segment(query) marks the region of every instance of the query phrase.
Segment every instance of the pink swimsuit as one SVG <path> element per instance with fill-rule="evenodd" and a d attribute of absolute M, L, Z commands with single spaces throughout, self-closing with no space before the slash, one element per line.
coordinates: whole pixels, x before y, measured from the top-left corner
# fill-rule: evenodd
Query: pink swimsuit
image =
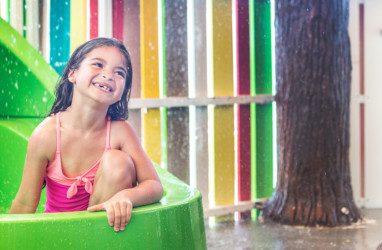
<path fill-rule="evenodd" d="M 89 169 L 82 175 L 72 178 L 63 175 L 60 151 L 60 113 L 56 113 L 57 139 L 56 153 L 54 159 L 48 164 L 45 179 L 46 183 L 47 199 L 45 212 L 65 212 L 86 210 L 88 206 L 90 195 L 93 191 L 93 186 L 94 178 L 100 163 L 100 159 Z M 106 151 L 110 150 L 110 117 L 107 123 L 107 131 L 105 152 Z"/>

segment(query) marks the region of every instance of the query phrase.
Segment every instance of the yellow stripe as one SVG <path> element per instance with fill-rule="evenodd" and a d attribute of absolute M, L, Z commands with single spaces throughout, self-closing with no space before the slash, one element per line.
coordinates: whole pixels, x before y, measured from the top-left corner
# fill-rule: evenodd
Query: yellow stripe
<path fill-rule="evenodd" d="M 234 125 L 233 121 L 234 117 L 234 110 L 232 106 L 228 106 L 224 107 L 216 107 L 214 110 L 214 123 L 215 153 L 214 157 L 215 167 L 215 205 L 226 205 L 234 203 L 235 167 L 234 135 Z"/>
<path fill-rule="evenodd" d="M 140 0 L 140 16 L 141 24 L 140 22 L 141 46 L 141 96 L 144 98 L 160 98 L 159 79 L 159 59 L 158 36 L 158 11 L 157 1 Z M 160 109 L 150 109 L 142 114 L 142 120 L 143 146 L 150 158 L 155 162 L 159 164 L 161 163 L 161 122 Z"/>
<path fill-rule="evenodd" d="M 214 96 L 233 96 L 233 56 L 232 33 L 232 2 L 229 0 L 213 0 L 213 46 L 214 88 Z"/>
<path fill-rule="evenodd" d="M 159 98 L 160 94 L 159 89 L 159 64 L 158 31 L 158 24 L 157 1 L 147 1 L 141 0 L 141 8 L 140 10 L 141 18 L 141 73 L 142 85 L 141 89 L 143 98 Z"/>
<path fill-rule="evenodd" d="M 150 159 L 159 164 L 161 163 L 161 130 L 160 109 L 151 109 L 147 110 L 147 112 L 143 114 L 142 120 L 143 132 L 142 130 L 143 136 L 143 146 L 146 152 Z"/>
<path fill-rule="evenodd" d="M 234 204 L 235 190 L 235 152 L 234 147 L 235 143 L 234 130 L 234 113 L 233 106 L 224 106 L 220 107 L 215 107 L 213 112 L 214 122 L 214 156 L 214 190 L 215 206 L 223 205 Z M 232 2 L 228 0 L 214 0 L 212 9 L 213 33 L 213 72 L 214 84 L 213 91 L 214 96 L 233 96 L 233 80 L 232 27 Z"/>
<path fill-rule="evenodd" d="M 73 51 L 87 40 L 87 30 L 86 19 L 87 15 L 86 0 L 77 0 L 75 1 L 71 1 L 70 6 L 70 53 L 73 53 Z"/>

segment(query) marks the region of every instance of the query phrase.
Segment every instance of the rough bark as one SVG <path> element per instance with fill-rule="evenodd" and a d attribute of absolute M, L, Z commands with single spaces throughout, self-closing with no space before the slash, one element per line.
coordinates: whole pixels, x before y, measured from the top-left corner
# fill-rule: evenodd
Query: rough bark
<path fill-rule="evenodd" d="M 347 29 L 348 25 L 349 5 L 348 0 L 276 0 L 276 69 L 277 91 L 276 100 L 277 104 L 278 160 L 278 183 L 272 196 L 263 211 L 264 219 L 278 222 L 284 224 L 316 226 L 314 225 L 331 226 L 347 225 L 359 220 L 361 215 L 354 202 L 350 178 L 349 151 L 350 138 L 349 127 L 351 68 L 350 43 Z"/>

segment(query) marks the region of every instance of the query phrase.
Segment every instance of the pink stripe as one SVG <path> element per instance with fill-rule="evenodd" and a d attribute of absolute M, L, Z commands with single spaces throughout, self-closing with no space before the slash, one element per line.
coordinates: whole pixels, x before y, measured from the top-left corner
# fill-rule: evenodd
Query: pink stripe
<path fill-rule="evenodd" d="M 98 0 L 90 0 L 90 39 L 98 37 Z"/>
<path fill-rule="evenodd" d="M 111 120 L 110 116 L 108 116 L 107 127 L 106 143 L 106 147 L 105 149 L 106 151 L 111 149 L 110 144 L 110 134 Z"/>
<path fill-rule="evenodd" d="M 238 150 L 237 148 L 238 155 L 238 201 L 247 201 L 251 199 L 251 153 L 250 130 L 250 105 L 238 105 Z M 244 1 L 236 0 L 237 26 L 237 84 L 237 91 L 238 95 L 250 95 L 250 80 L 249 35 L 249 12 L 248 1 Z M 251 213 L 241 213 L 239 217 L 249 217 Z"/>
<path fill-rule="evenodd" d="M 113 0 L 113 37 L 120 40 L 121 41 L 123 41 L 123 15 L 124 7 L 123 0 Z"/>
<path fill-rule="evenodd" d="M 56 136 L 56 152 L 60 152 L 60 113 L 59 111 L 56 115 L 56 133 L 57 131 Z"/>

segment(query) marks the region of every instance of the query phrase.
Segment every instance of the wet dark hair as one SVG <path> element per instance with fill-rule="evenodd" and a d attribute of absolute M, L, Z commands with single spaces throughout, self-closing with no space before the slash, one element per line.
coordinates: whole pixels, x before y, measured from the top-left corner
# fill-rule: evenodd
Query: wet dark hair
<path fill-rule="evenodd" d="M 128 103 L 130 98 L 132 78 L 132 67 L 129 53 L 121 41 L 114 38 L 95 38 L 88 41 L 78 47 L 73 53 L 65 67 L 62 76 L 58 80 L 55 94 L 56 98 L 50 111 L 49 116 L 65 110 L 71 106 L 73 95 L 73 84 L 69 81 L 68 77 L 71 70 L 78 69 L 81 63 L 89 52 L 97 48 L 106 46 L 107 47 L 117 47 L 125 57 L 126 61 L 127 72 L 124 91 L 123 92 L 121 100 L 109 106 L 107 115 L 111 117 L 111 120 L 126 120 L 128 117 Z"/>

